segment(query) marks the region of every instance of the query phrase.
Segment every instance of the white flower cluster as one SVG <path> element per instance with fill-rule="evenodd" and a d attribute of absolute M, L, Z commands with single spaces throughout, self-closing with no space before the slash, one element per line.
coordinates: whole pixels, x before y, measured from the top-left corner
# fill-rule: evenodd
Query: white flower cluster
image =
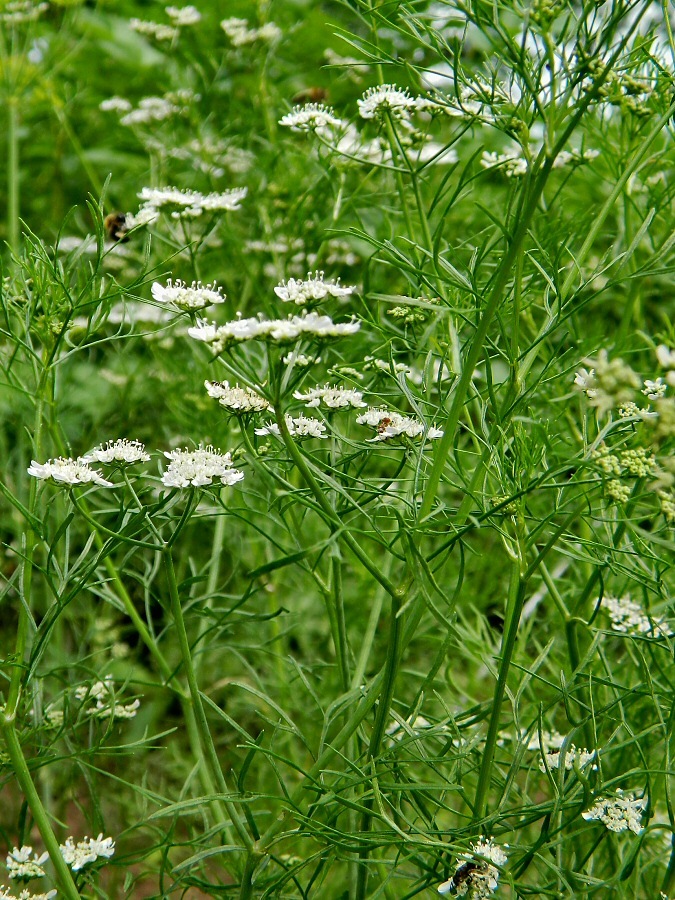
<path fill-rule="evenodd" d="M 626 596 L 622 598 L 604 597 L 601 603 L 602 608 L 606 610 L 611 622 L 611 626 L 614 631 L 627 634 L 643 634 L 651 632 L 653 627 L 658 631 L 665 630 L 665 623 L 659 620 L 655 621 L 653 626 L 649 618 L 645 614 L 640 604 Z"/>
<path fill-rule="evenodd" d="M 171 461 L 162 477 L 162 483 L 167 487 L 173 488 L 200 487 L 210 486 L 216 478 L 224 485 L 230 486 L 244 479 L 244 473 L 232 467 L 232 458 L 230 452 L 223 453 L 210 445 L 204 447 L 200 445 L 196 450 L 184 449 L 179 449 L 172 451 L 165 451 L 165 456 Z"/>
<path fill-rule="evenodd" d="M 317 272 L 313 274 L 308 273 L 307 278 L 303 280 L 292 278 L 277 285 L 274 289 L 276 296 L 284 302 L 289 302 L 303 306 L 310 302 L 315 302 L 330 297 L 342 300 L 348 298 L 356 288 L 349 286 L 341 286 L 339 278 L 336 280 L 324 281 L 324 272 Z"/>
<path fill-rule="evenodd" d="M 99 718 L 131 719 L 135 717 L 141 702 L 137 699 L 131 703 L 125 705 L 117 702 L 115 696 L 113 676 L 106 676 L 105 680 L 96 682 L 90 686 L 83 685 L 76 688 L 75 693 L 76 698 L 81 701 L 88 700 L 94 700 L 96 704 L 85 711 L 88 715 Z"/>
<path fill-rule="evenodd" d="M 222 192 L 213 192 L 206 194 L 197 191 L 186 189 L 180 189 L 176 187 L 152 188 L 144 187 L 138 196 L 142 202 L 138 215 L 144 215 L 156 218 L 158 212 L 166 207 L 176 207 L 171 214 L 173 218 L 196 218 L 207 212 L 216 212 L 235 211 L 240 209 L 241 203 L 247 193 L 247 187 L 232 189 Z"/>
<path fill-rule="evenodd" d="M 333 128 L 338 129 L 344 127 L 346 123 L 337 116 L 332 108 L 320 103 L 314 103 L 310 102 L 303 105 L 297 105 L 279 120 L 279 124 L 296 132 L 306 132 Z"/>
<path fill-rule="evenodd" d="M 13 879 L 23 880 L 27 881 L 45 876 L 44 863 L 48 860 L 49 856 L 47 852 L 42 853 L 41 855 L 33 854 L 33 847 L 25 845 L 20 848 L 14 847 L 12 851 L 7 855 L 6 861 L 9 877 Z"/>
<path fill-rule="evenodd" d="M 644 381 L 644 387 L 641 392 L 650 400 L 658 400 L 665 396 L 667 390 L 667 386 L 662 377 L 652 380 L 648 379 Z"/>
<path fill-rule="evenodd" d="M 145 445 L 138 441 L 131 441 L 124 438 L 113 441 L 109 441 L 82 457 L 82 461 L 88 464 L 95 462 L 103 464 L 131 464 L 139 462 L 146 462 L 150 461 L 150 455 L 146 452 Z"/>
<path fill-rule="evenodd" d="M 322 403 L 329 408 L 335 409 L 351 407 L 358 408 L 365 407 L 367 403 L 363 402 L 363 393 L 357 390 L 334 386 L 326 385 L 322 387 L 317 387 L 304 393 L 297 391 L 293 395 L 295 399 L 305 401 L 306 407 L 319 407 Z"/>
<path fill-rule="evenodd" d="M 280 28 L 274 22 L 269 22 L 258 28 L 250 28 L 248 20 L 242 18 L 232 17 L 221 21 L 220 26 L 235 47 L 239 47 L 261 41 L 270 43 L 279 39 L 282 33 Z"/>
<path fill-rule="evenodd" d="M 498 867 L 504 866 L 507 861 L 507 856 L 503 849 L 488 838 L 481 838 L 477 843 L 471 844 L 472 854 L 463 854 L 452 877 L 438 887 L 438 893 L 443 894 L 452 892 L 456 896 L 465 896 L 477 900 L 484 900 L 489 897 L 497 890 L 499 877 Z"/>
<path fill-rule="evenodd" d="M 74 871 L 79 871 L 87 865 L 94 863 L 100 858 L 109 858 L 113 856 L 115 851 L 115 843 L 111 837 L 104 838 L 101 832 L 96 839 L 87 837 L 75 844 L 74 837 L 69 837 L 64 844 L 60 845 L 60 850 L 64 860 Z"/>
<path fill-rule="evenodd" d="M 40 2 L 36 3 L 31 0 L 10 0 L 10 2 L 4 3 L 0 15 L 0 21 L 9 25 L 23 24 L 37 20 L 49 7 L 48 2 Z"/>
<path fill-rule="evenodd" d="M 218 354 L 231 345 L 257 339 L 284 342 L 294 341 L 302 337 L 319 339 L 339 337 L 357 332 L 360 326 L 359 322 L 354 319 L 346 323 L 336 323 L 328 316 L 311 312 L 298 316 L 293 316 L 283 320 L 267 320 L 260 317 L 238 318 L 223 325 L 200 320 L 197 325 L 188 329 L 188 334 L 195 339 L 209 344 L 214 354 Z"/>
<path fill-rule="evenodd" d="M 286 415 L 285 421 L 291 436 L 302 437 L 327 438 L 326 427 L 320 420 L 302 415 L 296 418 Z M 255 430 L 255 434 L 259 436 L 264 436 L 271 435 L 280 436 L 280 430 L 278 424 L 269 421 L 266 425 Z"/>
<path fill-rule="evenodd" d="M 641 822 L 642 814 L 648 803 L 647 798 L 635 798 L 633 794 L 624 794 L 619 788 L 614 798 L 599 798 L 592 808 L 582 813 L 582 817 L 586 820 L 599 820 L 611 831 L 619 833 L 629 829 L 639 835 L 643 829 Z"/>
<path fill-rule="evenodd" d="M 396 119 L 405 119 L 416 108 L 417 102 L 407 91 L 393 84 L 388 83 L 370 87 L 357 102 L 360 118 L 367 119 L 382 118 L 386 112 Z"/>
<path fill-rule="evenodd" d="M 112 482 L 107 481 L 99 471 L 90 468 L 84 458 L 75 459 L 60 457 L 41 464 L 34 460 L 28 470 L 28 474 L 41 480 L 52 480 L 57 483 L 72 485 L 93 483 L 100 486 L 113 487 Z"/>
<path fill-rule="evenodd" d="M 443 437 L 443 431 L 434 427 L 427 428 L 424 424 L 414 417 L 404 416 L 396 412 L 381 408 L 369 408 L 367 412 L 357 417 L 356 423 L 377 427 L 377 435 L 368 442 L 379 442 L 402 436 L 414 438 L 424 435 L 428 441 Z"/>
<path fill-rule="evenodd" d="M 168 303 L 184 311 L 192 311 L 204 309 L 208 306 L 224 302 L 226 298 L 222 293 L 222 288 L 213 283 L 202 285 L 201 281 L 193 282 L 189 286 L 180 279 L 168 279 L 167 284 L 163 285 L 157 282 L 153 283 L 151 291 L 153 299 L 159 303 Z"/>
<path fill-rule="evenodd" d="M 57 891 L 54 889 L 47 892 L 35 893 L 31 893 L 24 889 L 17 896 L 11 893 L 2 885 L 0 885 L 0 900 L 52 900 L 57 897 Z"/>
<path fill-rule="evenodd" d="M 504 175 L 507 177 L 520 177 L 526 175 L 528 168 L 528 163 L 525 157 L 517 152 L 509 152 L 501 154 L 494 152 L 484 151 L 481 158 L 481 167 L 486 168 L 501 167 Z"/>
<path fill-rule="evenodd" d="M 188 5 L 183 7 L 170 6 L 166 7 L 165 12 L 176 26 L 180 27 L 193 25 L 199 23 L 202 17 L 198 9 L 192 5 Z"/>
<path fill-rule="evenodd" d="M 237 385 L 231 386 L 228 381 L 220 382 L 205 381 L 205 386 L 209 396 L 219 401 L 220 405 L 236 413 L 240 414 L 263 411 L 269 409 L 270 405 L 266 399 L 249 388 Z"/>
<path fill-rule="evenodd" d="M 668 385 L 675 388 L 675 350 L 669 349 L 667 345 L 659 345 L 656 349 L 656 355 L 660 366 L 668 371 L 665 377 Z"/>
<path fill-rule="evenodd" d="M 152 38 L 160 42 L 171 42 L 177 38 L 180 32 L 179 28 L 166 24 L 142 20 L 134 17 L 129 20 L 129 25 L 131 29 L 139 34 Z"/>
<path fill-rule="evenodd" d="M 151 96 L 140 99 L 136 108 L 127 99 L 115 96 L 102 101 L 99 107 L 103 112 L 114 112 L 120 115 L 120 124 L 128 127 L 165 121 L 174 116 L 187 114 L 192 104 L 199 100 L 200 96 L 186 89 L 168 93 L 163 96 Z"/>
<path fill-rule="evenodd" d="M 594 359 L 585 360 L 592 368 L 588 369 L 582 368 L 575 374 L 574 387 L 586 395 L 592 406 L 597 408 L 601 415 L 615 407 L 620 408 L 629 404 L 636 409 L 633 397 L 641 385 L 641 381 L 631 367 L 619 358 L 610 360 L 606 350 L 602 349 Z"/>
<path fill-rule="evenodd" d="M 579 768 L 583 768 L 596 757 L 596 750 L 589 751 L 585 748 L 579 750 L 574 744 L 570 744 L 565 752 L 564 765 L 565 770 L 572 770 L 575 766 L 575 762 Z M 559 769 L 562 756 L 561 749 L 552 749 L 544 753 L 545 759 L 539 759 L 539 769 L 544 773 L 549 769 Z"/>

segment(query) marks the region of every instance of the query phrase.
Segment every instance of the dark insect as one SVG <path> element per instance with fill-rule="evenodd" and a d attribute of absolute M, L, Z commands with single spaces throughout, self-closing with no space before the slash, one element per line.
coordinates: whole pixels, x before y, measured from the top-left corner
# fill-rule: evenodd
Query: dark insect
<path fill-rule="evenodd" d="M 485 873 L 488 867 L 486 863 L 480 863 L 468 861 L 461 864 L 456 871 L 451 879 L 452 883 L 451 890 L 454 892 L 463 884 L 467 881 L 476 873 Z"/>
<path fill-rule="evenodd" d="M 320 87 L 309 87 L 298 92 L 292 99 L 293 104 L 302 104 L 310 102 L 317 103 L 325 101 L 328 97 L 328 93 L 327 89 Z"/>
<path fill-rule="evenodd" d="M 104 220 L 104 226 L 107 233 L 111 240 L 122 243 L 128 241 L 126 216 L 122 213 L 109 213 Z"/>
<path fill-rule="evenodd" d="M 388 427 L 392 424 L 392 419 L 388 417 L 383 417 L 380 421 L 378 425 L 377 432 L 380 434 L 384 433 Z"/>

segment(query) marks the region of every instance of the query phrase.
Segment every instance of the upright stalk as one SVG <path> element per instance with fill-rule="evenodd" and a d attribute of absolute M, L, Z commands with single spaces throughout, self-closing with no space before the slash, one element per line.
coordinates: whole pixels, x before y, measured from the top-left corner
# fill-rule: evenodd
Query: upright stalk
<path fill-rule="evenodd" d="M 7 123 L 7 225 L 8 245 L 13 254 L 17 254 L 19 250 L 20 193 L 19 180 L 20 175 L 19 154 L 19 120 L 18 97 L 14 96 L 8 98 L 7 109 L 8 118 Z"/>

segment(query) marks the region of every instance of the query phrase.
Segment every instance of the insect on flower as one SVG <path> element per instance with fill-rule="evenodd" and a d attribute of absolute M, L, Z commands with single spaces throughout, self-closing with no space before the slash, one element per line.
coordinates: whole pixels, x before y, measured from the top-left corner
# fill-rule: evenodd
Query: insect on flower
<path fill-rule="evenodd" d="M 466 861 L 458 867 L 451 880 L 452 883 L 451 892 L 454 893 L 476 873 L 485 873 L 488 868 L 487 862 L 482 862 Z"/>
<path fill-rule="evenodd" d="M 107 215 L 104 220 L 104 227 L 110 239 L 114 241 L 123 243 L 128 241 L 128 227 L 126 215 L 118 212 L 114 212 Z"/>

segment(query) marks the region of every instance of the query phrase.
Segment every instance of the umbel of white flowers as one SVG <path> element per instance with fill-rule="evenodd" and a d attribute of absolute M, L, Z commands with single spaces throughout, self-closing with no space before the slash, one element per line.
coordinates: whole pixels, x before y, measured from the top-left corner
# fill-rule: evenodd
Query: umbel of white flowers
<path fill-rule="evenodd" d="M 115 853 L 115 843 L 111 837 L 104 837 L 101 832 L 97 838 L 86 837 L 76 845 L 74 837 L 68 837 L 65 843 L 59 846 L 63 859 L 74 871 L 78 871 L 100 859 L 109 859 Z M 20 848 L 14 847 L 7 857 L 6 862 L 10 878 L 19 880 L 28 881 L 45 876 L 44 864 L 49 858 L 48 853 L 34 854 L 32 846 L 25 845 Z M 36 895 L 22 892 L 19 897 L 56 897 L 56 890 L 46 894 Z M 0 900 L 13 897 L 0 886 Z"/>
<path fill-rule="evenodd" d="M 497 866 L 502 867 L 507 861 L 507 856 L 502 847 L 493 843 L 492 839 L 482 838 L 477 842 L 471 845 L 471 853 L 462 855 L 452 877 L 437 888 L 440 894 L 452 893 L 456 896 L 465 896 L 470 897 L 474 900 L 485 900 L 498 889 L 499 871 Z"/>

